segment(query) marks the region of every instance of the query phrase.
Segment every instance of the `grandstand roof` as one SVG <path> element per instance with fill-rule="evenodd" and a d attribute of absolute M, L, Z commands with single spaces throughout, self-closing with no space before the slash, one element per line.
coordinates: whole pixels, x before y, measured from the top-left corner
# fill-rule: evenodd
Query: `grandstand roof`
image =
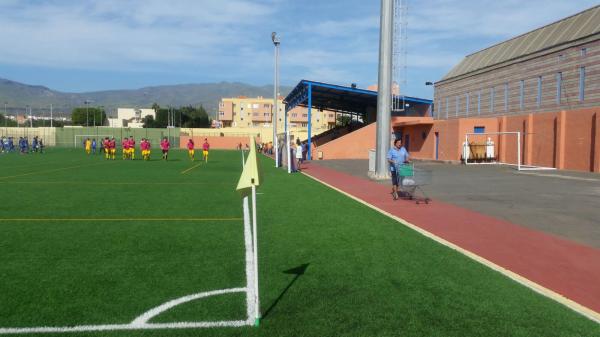
<path fill-rule="evenodd" d="M 584 11 L 539 28 L 524 34 L 492 46 L 467 56 L 444 76 L 441 81 L 446 80 L 509 61 L 574 41 L 582 39 L 600 33 L 600 4 Z"/>
<path fill-rule="evenodd" d="M 308 106 L 308 100 L 309 96 L 308 91 L 309 85 L 311 89 L 311 107 L 325 110 L 341 112 L 348 112 L 364 114 L 369 106 L 373 107 L 377 107 L 377 91 L 374 91 L 319 82 L 305 80 L 301 80 L 285 99 L 286 107 L 286 111 L 292 110 L 295 106 Z M 423 99 L 412 97 L 404 96 L 405 102 L 431 104 L 432 100 Z"/>

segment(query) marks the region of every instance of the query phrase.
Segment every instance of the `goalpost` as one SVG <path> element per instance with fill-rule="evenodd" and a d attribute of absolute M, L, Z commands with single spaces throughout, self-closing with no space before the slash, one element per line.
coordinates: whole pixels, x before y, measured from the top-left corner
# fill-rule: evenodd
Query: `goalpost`
<path fill-rule="evenodd" d="M 466 165 L 488 165 L 492 164 L 514 166 L 520 171 L 531 170 L 554 170 L 556 168 L 522 164 L 522 136 L 521 132 L 515 131 L 506 131 L 502 132 L 466 133 L 462 151 L 462 157 Z M 500 156 L 500 151 L 504 152 L 504 156 Z"/>
<path fill-rule="evenodd" d="M 113 135 L 92 134 L 94 135 L 74 135 L 74 146 L 75 148 L 84 146 L 83 145 L 83 143 L 84 139 L 88 138 L 93 139 L 95 138 L 97 142 L 106 137 L 107 137 L 111 138 L 115 136 Z"/>

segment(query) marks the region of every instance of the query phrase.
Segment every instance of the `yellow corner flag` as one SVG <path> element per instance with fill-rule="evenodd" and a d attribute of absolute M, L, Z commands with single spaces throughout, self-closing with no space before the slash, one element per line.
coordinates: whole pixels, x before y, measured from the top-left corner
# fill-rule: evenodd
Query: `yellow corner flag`
<path fill-rule="evenodd" d="M 256 154 L 256 146 L 254 138 L 250 136 L 250 151 L 247 158 L 243 168 L 243 171 L 238 182 L 236 190 L 243 196 L 247 196 L 250 194 L 252 186 L 258 186 L 260 182 L 260 176 L 259 167 Z"/>

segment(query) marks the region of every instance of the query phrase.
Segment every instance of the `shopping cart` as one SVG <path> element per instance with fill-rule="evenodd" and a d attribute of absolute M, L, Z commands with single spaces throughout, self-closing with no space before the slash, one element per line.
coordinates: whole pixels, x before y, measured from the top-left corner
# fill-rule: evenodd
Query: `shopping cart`
<path fill-rule="evenodd" d="M 396 165 L 396 172 L 398 172 L 400 182 L 399 183 L 400 197 L 409 200 L 414 200 L 418 204 L 422 202 L 428 204 L 431 200 L 422 188 L 422 187 L 431 183 L 432 173 L 430 170 L 415 167 L 413 163 L 406 163 L 402 164 Z"/>

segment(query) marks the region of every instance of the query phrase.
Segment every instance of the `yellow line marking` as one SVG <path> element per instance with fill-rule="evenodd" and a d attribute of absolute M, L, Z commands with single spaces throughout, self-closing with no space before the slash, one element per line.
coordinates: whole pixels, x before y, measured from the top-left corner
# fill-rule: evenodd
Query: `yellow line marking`
<path fill-rule="evenodd" d="M 243 218 L 0 218 L 0 222 L 30 222 L 53 221 L 188 221 L 192 222 L 207 221 L 241 221 Z"/>
<path fill-rule="evenodd" d="M 199 163 L 199 164 L 193 166 L 181 172 L 181 174 L 184 174 L 193 169 L 201 165 L 203 163 Z"/>
<path fill-rule="evenodd" d="M 42 173 L 48 173 L 66 170 L 85 167 L 96 166 L 106 164 L 104 163 L 96 163 L 98 164 L 80 165 L 67 167 L 55 169 L 39 171 L 30 172 L 22 174 L 7 176 L 0 177 L 0 179 L 4 179 L 20 177 L 37 174 Z"/>
<path fill-rule="evenodd" d="M 55 181 L 51 182 L 43 181 L 0 181 L 0 183 L 9 184 L 59 184 L 63 185 L 67 184 L 76 185 L 227 185 L 231 186 L 233 183 L 206 182 L 202 183 L 186 182 L 88 182 L 66 181 Z"/>
<path fill-rule="evenodd" d="M 593 321 L 600 323 L 600 313 L 582 305 L 558 293 L 505 268 L 474 253 L 448 241 L 426 230 L 386 211 L 325 182 L 319 179 L 302 172 L 306 176 L 332 189 L 337 191 L 358 202 L 386 216 L 395 220 L 421 234 L 426 237 L 435 241 L 464 255 L 473 260 L 482 264 L 487 267 L 500 273 L 518 283 L 531 289 L 536 292 L 557 302 Z"/>

